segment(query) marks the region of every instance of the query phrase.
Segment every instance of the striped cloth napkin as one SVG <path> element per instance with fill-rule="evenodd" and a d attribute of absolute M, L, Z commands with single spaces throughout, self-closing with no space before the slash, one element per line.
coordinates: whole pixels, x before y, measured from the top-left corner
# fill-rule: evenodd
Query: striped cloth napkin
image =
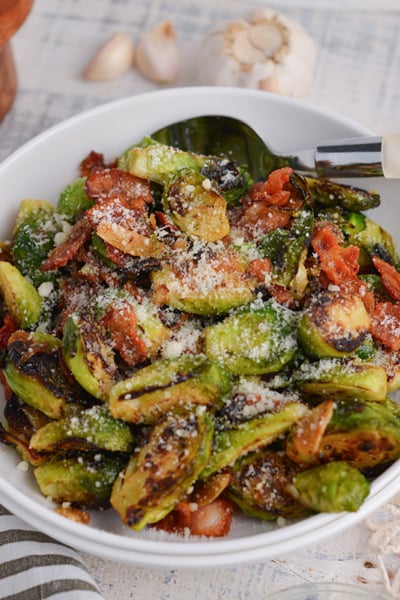
<path fill-rule="evenodd" d="M 79 555 L 72 549 L 56 541 L 31 527 L 13 515 L 0 505 L 0 599 L 5 600 L 104 600 L 94 580 L 87 570 Z"/>

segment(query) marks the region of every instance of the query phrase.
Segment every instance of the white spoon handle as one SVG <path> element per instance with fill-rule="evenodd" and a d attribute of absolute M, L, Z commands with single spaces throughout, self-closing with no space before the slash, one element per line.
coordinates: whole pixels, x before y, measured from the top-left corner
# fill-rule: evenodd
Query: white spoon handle
<path fill-rule="evenodd" d="M 392 179 L 400 178 L 400 134 L 388 134 L 382 137 L 382 169 L 385 178 Z"/>

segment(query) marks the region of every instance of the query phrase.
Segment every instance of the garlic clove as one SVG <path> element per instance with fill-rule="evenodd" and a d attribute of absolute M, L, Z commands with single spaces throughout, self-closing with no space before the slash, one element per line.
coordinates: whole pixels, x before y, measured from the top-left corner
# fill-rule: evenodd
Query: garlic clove
<path fill-rule="evenodd" d="M 306 94 L 312 82 L 312 76 L 318 50 L 313 40 L 301 25 L 272 9 L 258 9 L 242 20 L 223 23 L 206 35 L 199 51 L 195 83 L 210 85 L 223 85 L 245 87 L 269 91 L 294 96 L 302 96 Z"/>
<path fill-rule="evenodd" d="M 180 62 L 177 44 L 177 39 L 176 32 L 172 23 L 166 20 L 144 34 L 137 47 L 136 58 L 136 66 L 141 73 L 150 80 L 160 84 L 170 83 L 176 80 L 179 72 Z"/>
<path fill-rule="evenodd" d="M 111 80 L 121 75 L 130 69 L 133 65 L 135 53 L 135 49 L 132 41 L 127 34 L 121 32 L 112 35 L 103 45 L 98 51 L 83 72 L 83 78 L 87 80 L 96 81 Z"/>

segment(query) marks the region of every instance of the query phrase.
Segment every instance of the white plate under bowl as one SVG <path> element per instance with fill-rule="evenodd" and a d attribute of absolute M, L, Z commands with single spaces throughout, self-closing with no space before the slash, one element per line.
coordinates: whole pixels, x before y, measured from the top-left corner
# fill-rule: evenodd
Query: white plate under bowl
<path fill-rule="evenodd" d="M 104 153 L 107 160 L 112 159 L 144 136 L 169 123 L 198 115 L 217 114 L 238 117 L 252 126 L 275 148 L 288 152 L 312 146 L 325 139 L 366 135 L 368 131 L 344 118 L 311 105 L 284 97 L 242 89 L 201 87 L 172 89 L 135 96 L 101 106 L 61 123 L 26 144 L 0 165 L 0 239 L 9 238 L 20 201 L 25 198 L 37 198 L 55 202 L 61 190 L 76 177 L 78 164 L 92 150 Z M 138 533 L 129 530 L 112 510 L 93 514 L 90 526 L 72 522 L 55 513 L 54 506 L 43 498 L 36 487 L 32 473 L 26 473 L 16 469 L 19 459 L 14 450 L 0 444 L 0 500 L 7 508 L 32 525 L 57 539 L 78 549 L 110 559 L 144 566 L 206 568 L 227 566 L 271 558 L 293 551 L 307 544 L 318 542 L 356 523 L 400 490 L 400 460 L 373 482 L 371 494 L 357 513 L 320 514 L 280 528 L 254 519 L 235 517 L 230 535 L 222 539 L 181 538 L 152 530 Z M 400 194 L 400 183 L 375 179 L 353 182 L 378 189 L 382 196 L 382 205 L 371 215 L 391 231 L 396 240 L 400 240 L 400 221 L 397 217 Z M 0 399 L 1 414 L 4 401 Z"/>

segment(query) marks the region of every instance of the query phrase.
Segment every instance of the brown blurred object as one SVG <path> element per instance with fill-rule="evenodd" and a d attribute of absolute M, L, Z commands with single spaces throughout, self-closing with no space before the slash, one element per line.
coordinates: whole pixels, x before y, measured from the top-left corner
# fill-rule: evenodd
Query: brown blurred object
<path fill-rule="evenodd" d="M 3 118 L 10 108 L 14 100 L 17 89 L 17 77 L 11 44 L 11 39 L 14 34 L 21 26 L 29 14 L 33 4 L 33 0 L 0 0 L 0 120 Z"/>

